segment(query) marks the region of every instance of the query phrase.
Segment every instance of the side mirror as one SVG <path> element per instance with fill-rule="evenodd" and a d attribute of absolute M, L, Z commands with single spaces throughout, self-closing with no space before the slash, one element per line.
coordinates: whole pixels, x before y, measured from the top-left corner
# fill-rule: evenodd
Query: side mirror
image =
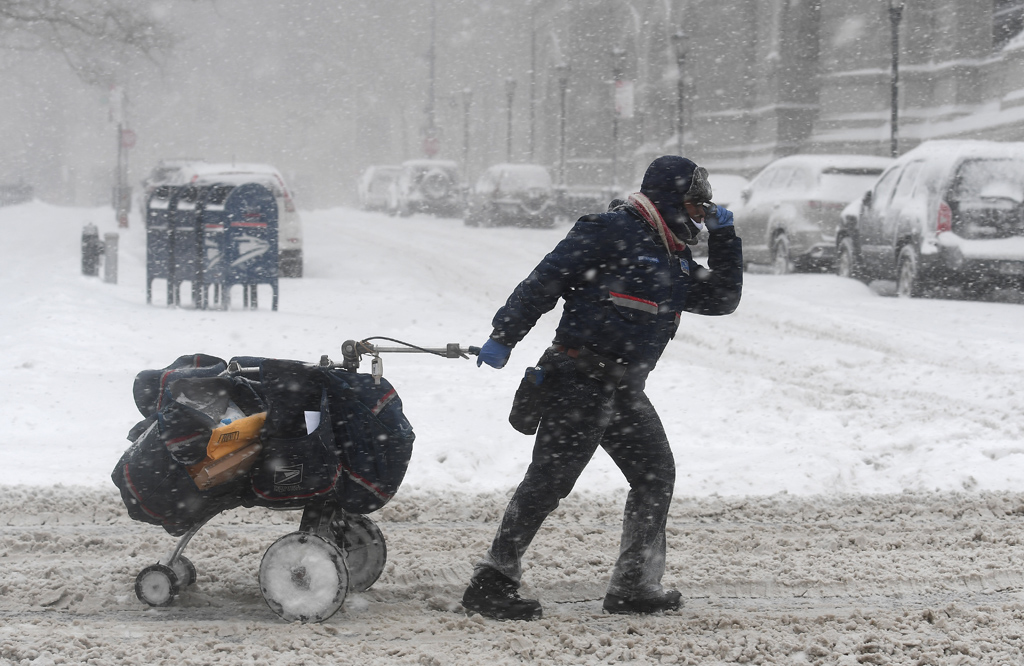
<path fill-rule="evenodd" d="M 872 203 L 873 198 L 873 194 L 871 190 L 868 190 L 864 195 L 862 201 L 862 208 L 870 208 Z"/>

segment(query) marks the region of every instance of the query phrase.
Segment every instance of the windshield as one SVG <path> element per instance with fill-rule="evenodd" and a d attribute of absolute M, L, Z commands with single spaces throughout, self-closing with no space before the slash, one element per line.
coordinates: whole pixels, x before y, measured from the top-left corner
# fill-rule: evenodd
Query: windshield
<path fill-rule="evenodd" d="M 822 197 L 830 200 L 848 202 L 858 198 L 873 186 L 883 171 L 879 168 L 827 168 L 822 171 L 820 178 L 820 191 Z"/>
<path fill-rule="evenodd" d="M 952 191 L 952 199 L 959 201 L 985 199 L 1010 199 L 1019 203 L 1024 201 L 1024 160 L 1012 159 L 977 159 L 965 161 L 961 166 L 954 181 Z"/>

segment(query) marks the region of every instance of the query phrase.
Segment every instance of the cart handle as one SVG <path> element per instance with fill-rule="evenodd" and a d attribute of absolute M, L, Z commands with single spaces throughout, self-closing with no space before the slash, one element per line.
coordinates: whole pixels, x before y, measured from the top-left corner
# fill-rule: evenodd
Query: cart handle
<path fill-rule="evenodd" d="M 436 347 L 432 348 L 419 346 L 391 338 L 380 336 L 376 336 L 359 341 L 353 340 L 345 341 L 342 346 L 343 368 L 354 372 L 358 369 L 360 360 L 363 354 L 369 354 L 373 356 L 371 367 L 371 374 L 377 382 L 383 375 L 382 362 L 379 355 L 383 353 L 425 353 L 432 354 L 446 358 L 469 358 L 469 355 L 479 355 L 480 347 L 473 346 L 463 347 L 458 343 L 449 343 L 443 348 Z M 389 347 L 371 344 L 370 340 L 383 340 L 395 343 L 402 346 Z"/>
<path fill-rule="evenodd" d="M 341 348 L 343 357 L 342 369 L 353 372 L 358 370 L 362 354 L 372 354 L 371 374 L 378 385 L 383 375 L 383 364 L 380 358 L 380 353 L 428 353 L 447 358 L 469 358 L 469 355 L 479 355 L 480 347 L 473 346 L 463 347 L 458 343 L 450 343 L 440 348 L 421 347 L 387 337 L 376 336 L 359 341 L 348 340 L 343 343 Z M 245 368 L 233 361 L 228 366 L 225 372 L 259 377 L 259 368 Z M 309 364 L 309 367 L 337 367 L 325 354 L 317 364 Z M 369 340 L 386 340 L 403 346 L 389 347 L 370 344 Z"/>

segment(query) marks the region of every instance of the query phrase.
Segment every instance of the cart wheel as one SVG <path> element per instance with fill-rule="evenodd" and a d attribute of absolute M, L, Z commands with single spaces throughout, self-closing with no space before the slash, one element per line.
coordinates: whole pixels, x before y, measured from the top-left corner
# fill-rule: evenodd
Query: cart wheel
<path fill-rule="evenodd" d="M 337 543 L 345 553 L 349 574 L 349 590 L 353 592 L 364 592 L 375 583 L 383 571 L 387 558 L 387 550 L 384 536 L 375 522 L 365 515 L 359 514 L 346 514 L 344 521 L 337 521 L 332 525 Z"/>
<path fill-rule="evenodd" d="M 179 587 L 185 587 L 193 585 L 197 579 L 197 572 L 193 563 L 186 556 L 179 555 L 176 562 L 170 566 L 175 574 Z"/>
<path fill-rule="evenodd" d="M 139 600 L 151 606 L 160 607 L 169 605 L 178 591 L 178 582 L 176 574 L 171 568 L 161 564 L 154 564 L 143 569 L 136 578 L 135 591 Z"/>
<path fill-rule="evenodd" d="M 349 579 L 343 553 L 335 544 L 319 536 L 304 532 L 296 532 L 281 537 L 267 549 L 260 564 L 259 575 L 260 588 L 269 607 L 285 621 L 320 622 L 330 617 L 343 605 L 348 589 Z"/>

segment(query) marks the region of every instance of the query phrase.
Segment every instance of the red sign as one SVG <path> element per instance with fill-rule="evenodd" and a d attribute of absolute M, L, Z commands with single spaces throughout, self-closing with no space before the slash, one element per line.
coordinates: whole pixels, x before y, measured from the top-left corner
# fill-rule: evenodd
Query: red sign
<path fill-rule="evenodd" d="M 440 145 L 440 141 L 438 137 L 434 136 L 429 136 L 424 139 L 423 150 L 427 157 L 432 158 L 438 153 Z"/>
<path fill-rule="evenodd" d="M 133 130 L 125 128 L 121 130 L 121 143 L 122 147 L 129 149 L 134 147 L 136 143 L 136 135 Z"/>

